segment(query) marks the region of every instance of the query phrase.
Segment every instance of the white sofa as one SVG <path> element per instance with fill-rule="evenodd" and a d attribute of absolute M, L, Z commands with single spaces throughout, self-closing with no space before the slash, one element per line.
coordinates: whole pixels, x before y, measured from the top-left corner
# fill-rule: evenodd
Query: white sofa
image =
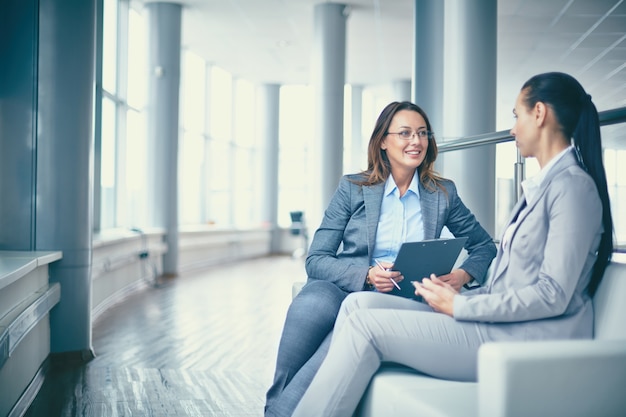
<path fill-rule="evenodd" d="M 436 379 L 399 365 L 385 364 L 373 378 L 357 412 L 357 417 L 454 417 L 489 417 L 546 416 L 555 417 L 626 416 L 626 256 L 616 253 L 594 298 L 595 318 L 595 340 L 500 343 L 488 343 L 479 348 L 478 383 L 468 383 Z M 294 295 L 299 289 L 294 285 Z"/>
<path fill-rule="evenodd" d="M 374 377 L 362 401 L 359 412 L 359 417 L 406 416 L 435 417 L 470 416 L 491 417 L 544 416 L 557 417 L 626 416 L 626 257 L 617 253 L 606 271 L 600 286 L 594 298 L 595 320 L 595 340 L 500 343 L 487 343 L 479 349 L 478 383 L 467 383 L 435 379 L 404 367 L 384 365 Z"/>

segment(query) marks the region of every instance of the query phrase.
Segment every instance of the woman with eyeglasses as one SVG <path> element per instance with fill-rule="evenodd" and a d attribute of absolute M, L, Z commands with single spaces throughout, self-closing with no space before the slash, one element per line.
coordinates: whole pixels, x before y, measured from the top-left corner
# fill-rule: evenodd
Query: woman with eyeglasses
<path fill-rule="evenodd" d="M 404 278 L 396 271 L 389 271 L 403 242 L 439 238 L 445 226 L 455 237 L 468 237 L 465 246 L 468 256 L 458 268 L 438 278 L 457 291 L 470 282 L 477 285 L 482 284 L 496 251 L 492 239 L 461 200 L 453 182 L 437 175 L 433 168 L 438 153 L 435 139 L 426 112 L 411 102 L 393 102 L 386 106 L 377 120 L 368 145 L 368 168 L 363 172 L 342 177 L 313 239 L 306 262 L 307 282 L 289 307 L 280 342 L 273 385 L 268 389 L 265 410 L 265 416 L 289 416 L 312 380 L 327 352 L 336 318 L 341 304 L 348 294 L 355 292 L 388 293 Z M 397 299 L 430 309 L 426 304 L 385 294 L 387 299 Z"/>
<path fill-rule="evenodd" d="M 397 362 L 438 378 L 469 381 L 476 381 L 478 348 L 485 342 L 561 339 L 590 339 L 593 335 L 593 308 L 591 299 L 599 284 L 613 249 L 611 211 L 603 162 L 598 113 L 590 97 L 574 77 L 561 73 L 546 73 L 532 77 L 523 86 L 514 107 L 516 121 L 511 133 L 522 156 L 536 158 L 542 170 L 522 183 L 524 195 L 514 208 L 502 238 L 490 277 L 481 288 L 461 293 L 441 277 L 432 276 L 415 285 L 415 293 L 423 297 L 427 305 L 398 298 L 391 302 L 377 294 L 351 294 L 342 304 L 328 354 L 293 415 L 298 416 L 351 416 L 372 378 L 382 361 Z"/>

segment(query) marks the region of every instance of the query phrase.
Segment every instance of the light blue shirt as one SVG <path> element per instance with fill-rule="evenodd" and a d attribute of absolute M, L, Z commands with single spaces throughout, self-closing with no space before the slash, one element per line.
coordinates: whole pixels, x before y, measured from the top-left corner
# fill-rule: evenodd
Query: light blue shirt
<path fill-rule="evenodd" d="M 394 262 L 402 243 L 409 241 L 419 241 L 424 239 L 424 231 L 418 185 L 418 175 L 416 171 L 405 195 L 401 197 L 399 190 L 391 174 L 385 184 L 373 255 L 373 259 L 381 261 Z M 372 260 L 372 265 L 376 264 Z"/>

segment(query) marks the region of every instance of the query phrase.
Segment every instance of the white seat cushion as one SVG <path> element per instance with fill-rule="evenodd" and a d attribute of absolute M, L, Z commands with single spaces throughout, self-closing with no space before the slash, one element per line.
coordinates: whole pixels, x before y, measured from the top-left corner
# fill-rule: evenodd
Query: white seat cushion
<path fill-rule="evenodd" d="M 433 378 L 402 366 L 389 364 L 382 367 L 377 373 L 370 384 L 362 402 L 359 417 L 379 417 L 384 416 L 405 417 L 442 417 L 459 416 L 470 417 L 477 416 L 478 387 L 476 383 L 451 381 Z"/>

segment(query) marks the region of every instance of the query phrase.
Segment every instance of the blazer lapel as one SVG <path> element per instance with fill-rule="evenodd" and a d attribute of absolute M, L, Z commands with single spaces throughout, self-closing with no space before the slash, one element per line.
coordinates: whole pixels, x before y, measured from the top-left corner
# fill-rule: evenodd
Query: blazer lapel
<path fill-rule="evenodd" d="M 420 195 L 420 203 L 422 214 L 422 219 L 424 234 L 424 239 L 434 239 L 437 227 L 437 222 L 439 221 L 438 212 L 438 193 L 425 189 L 421 182 L 418 182 L 418 187 Z"/>
<path fill-rule="evenodd" d="M 499 278 L 508 266 L 508 253 L 509 249 L 504 250 L 502 244 L 502 239 L 501 239 L 497 253 L 494 263 L 492 278 L 490 285 Z M 508 228 L 514 221 L 519 220 L 520 213 L 526 205 L 526 201 L 524 196 L 522 195 L 513 208 L 508 222 L 507 223 L 504 230 L 506 231 Z"/>
<path fill-rule="evenodd" d="M 363 197 L 365 209 L 367 234 L 368 249 L 368 253 L 371 257 L 375 243 L 375 238 L 380 212 L 381 205 L 384 189 L 384 183 L 362 187 Z"/>

